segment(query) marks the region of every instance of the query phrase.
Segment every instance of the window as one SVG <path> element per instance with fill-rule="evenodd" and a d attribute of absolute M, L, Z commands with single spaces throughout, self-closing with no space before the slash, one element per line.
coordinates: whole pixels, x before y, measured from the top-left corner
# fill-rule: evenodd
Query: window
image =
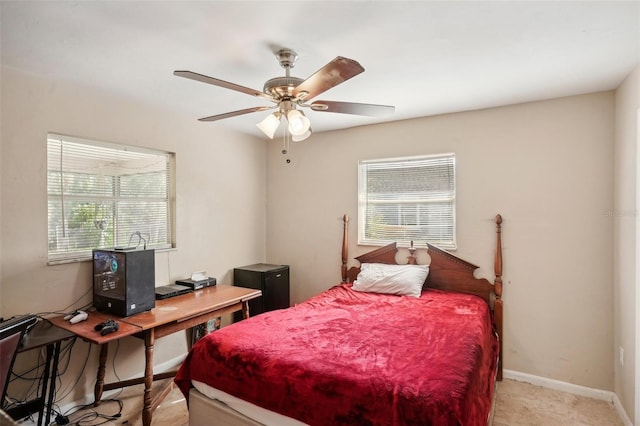
<path fill-rule="evenodd" d="M 359 173 L 358 244 L 383 245 L 393 242 L 407 245 L 412 241 L 417 245 L 424 245 L 428 242 L 443 248 L 455 249 L 455 154 L 443 154 L 443 155 L 359 161 Z"/>
<path fill-rule="evenodd" d="M 47 179 L 48 207 L 48 263 L 58 263 L 91 259 L 91 249 L 98 248 L 137 246 L 158 249 L 173 247 L 174 235 L 175 189 L 174 183 L 175 155 L 171 153 L 96 142 L 49 133 L 47 143 L 48 154 Z"/>

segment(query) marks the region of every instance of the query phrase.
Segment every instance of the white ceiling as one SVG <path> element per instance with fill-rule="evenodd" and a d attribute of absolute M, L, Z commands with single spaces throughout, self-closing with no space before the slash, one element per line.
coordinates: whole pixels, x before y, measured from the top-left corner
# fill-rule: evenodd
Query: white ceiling
<path fill-rule="evenodd" d="M 189 70 L 260 90 L 267 79 L 285 74 L 272 53 L 280 47 L 293 48 L 300 56 L 291 74 L 305 79 L 338 55 L 355 59 L 365 68 L 365 72 L 320 95 L 320 99 L 394 105 L 396 113 L 383 119 L 312 111 L 307 112 L 315 132 L 411 118 L 615 89 L 640 61 L 640 1 L 349 1 L 16 1 L 1 1 L 1 65 L 52 78 L 93 86 L 139 101 L 148 102 L 198 118 L 270 103 L 238 92 L 174 76 L 173 70 Z M 264 138 L 255 126 L 268 112 L 259 112 L 199 125 L 206 126 L 226 126 Z"/>

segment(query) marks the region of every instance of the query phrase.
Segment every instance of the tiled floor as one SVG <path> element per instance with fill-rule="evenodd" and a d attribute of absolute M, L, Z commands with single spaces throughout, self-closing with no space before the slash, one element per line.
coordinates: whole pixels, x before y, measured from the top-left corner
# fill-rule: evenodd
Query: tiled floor
<path fill-rule="evenodd" d="M 506 379 L 498 384 L 493 422 L 493 426 L 624 426 L 612 403 L 561 392 L 525 383 Z M 123 404 L 122 417 L 106 422 L 104 417 L 96 418 L 92 421 L 82 421 L 81 425 L 138 426 L 142 424 L 140 412 L 142 402 L 140 385 L 123 391 L 117 397 Z M 153 415 L 153 426 L 188 426 L 188 415 L 185 401 L 178 389 L 174 388 Z M 119 408 L 117 402 L 104 402 L 95 410 L 105 414 L 116 414 Z M 69 416 L 72 425 L 81 417 L 91 413 L 94 409 L 87 409 Z M 210 425 L 216 425 L 213 419 Z"/>

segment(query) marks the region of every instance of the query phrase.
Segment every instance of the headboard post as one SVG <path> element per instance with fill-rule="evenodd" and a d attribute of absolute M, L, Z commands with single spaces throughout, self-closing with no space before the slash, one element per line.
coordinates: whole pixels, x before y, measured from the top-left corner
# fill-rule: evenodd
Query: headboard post
<path fill-rule="evenodd" d="M 494 285 L 495 300 L 494 303 L 494 322 L 496 325 L 499 338 L 499 356 L 497 372 L 497 380 L 502 381 L 503 365 L 503 341 L 504 337 L 503 332 L 503 302 L 501 298 L 502 294 L 502 254 L 501 231 L 502 218 L 500 214 L 497 214 L 495 218 L 496 228 L 496 249 L 494 267 L 495 276 Z"/>
<path fill-rule="evenodd" d="M 496 228 L 496 249 L 494 265 L 495 279 L 494 284 L 495 286 L 494 291 L 497 298 L 501 298 L 502 294 L 502 255 L 501 232 L 502 217 L 498 213 L 495 218 Z"/>
<path fill-rule="evenodd" d="M 342 264 L 341 269 L 342 283 L 347 283 L 347 273 L 348 251 L 348 226 L 349 218 L 347 214 L 344 214 L 343 219 L 343 229 L 342 252 Z"/>
<path fill-rule="evenodd" d="M 408 260 L 408 264 L 413 264 L 413 265 L 417 264 L 417 260 L 415 256 L 416 249 L 414 246 L 414 242 L 413 239 L 410 243 L 410 246 L 408 250 L 409 250 L 410 254 L 407 258 Z"/>

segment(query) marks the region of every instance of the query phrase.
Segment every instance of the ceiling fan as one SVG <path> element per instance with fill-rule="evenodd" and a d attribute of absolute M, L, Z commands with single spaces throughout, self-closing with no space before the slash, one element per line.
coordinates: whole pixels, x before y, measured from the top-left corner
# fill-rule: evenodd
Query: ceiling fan
<path fill-rule="evenodd" d="M 293 141 L 305 140 L 311 133 L 310 121 L 298 107 L 309 108 L 314 111 L 373 116 L 382 116 L 393 113 L 396 108 L 392 106 L 322 100 L 310 101 L 316 96 L 363 72 L 364 68 L 355 60 L 338 56 L 305 80 L 290 75 L 290 71 L 294 66 L 298 56 L 294 50 L 284 48 L 275 53 L 276 58 L 285 70 L 286 76 L 272 78 L 265 82 L 263 91 L 253 89 L 190 71 L 174 71 L 174 75 L 218 86 L 268 100 L 276 105 L 261 106 L 200 118 L 199 121 L 215 121 L 245 114 L 273 109 L 278 109 L 256 125 L 260 130 L 272 139 L 283 117 L 288 123 L 287 129 Z"/>

